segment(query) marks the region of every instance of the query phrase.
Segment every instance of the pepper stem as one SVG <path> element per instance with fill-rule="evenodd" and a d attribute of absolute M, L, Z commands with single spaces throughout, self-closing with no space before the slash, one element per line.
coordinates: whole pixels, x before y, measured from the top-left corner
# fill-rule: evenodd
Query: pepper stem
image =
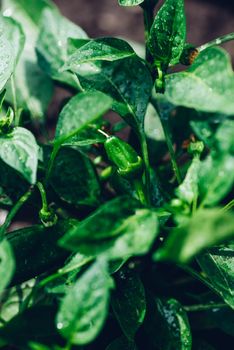
<path fill-rule="evenodd" d="M 5 221 L 1 227 L 0 228 L 0 239 L 2 239 L 7 229 L 11 223 L 13 219 L 17 213 L 27 200 L 28 200 L 32 193 L 33 189 L 32 185 L 27 192 L 19 199 L 8 214 Z"/>
<path fill-rule="evenodd" d="M 42 204 L 42 209 L 47 212 L 48 210 L 48 204 L 47 200 L 46 193 L 45 189 L 42 183 L 41 182 L 37 182 L 37 186 L 39 190 L 41 196 Z"/>

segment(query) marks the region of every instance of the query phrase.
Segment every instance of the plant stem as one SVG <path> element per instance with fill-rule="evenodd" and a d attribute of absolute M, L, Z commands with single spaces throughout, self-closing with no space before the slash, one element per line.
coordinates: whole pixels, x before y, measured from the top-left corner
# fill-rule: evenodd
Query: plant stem
<path fill-rule="evenodd" d="M 11 223 L 13 219 L 17 213 L 26 201 L 28 200 L 32 193 L 33 189 L 33 187 L 30 187 L 28 191 L 19 199 L 8 214 L 4 223 L 0 228 L 0 238 L 1 240 L 4 236 L 7 229 Z"/>
<path fill-rule="evenodd" d="M 141 203 L 146 206 L 148 205 L 148 201 L 145 193 L 145 189 L 143 184 L 142 179 L 134 179 L 133 181 L 134 187 L 136 191 L 138 197 Z"/>
<path fill-rule="evenodd" d="M 146 60 L 150 65 L 152 62 L 152 57 L 147 44 L 150 35 L 150 31 L 154 20 L 154 5 L 153 7 L 148 1 L 143 8 L 144 26 L 145 39 L 146 51 Z"/>
<path fill-rule="evenodd" d="M 213 40 L 197 48 L 197 49 L 199 52 L 203 51 L 208 48 L 215 46 L 220 45 L 224 43 L 229 41 L 234 40 L 234 32 L 231 33 L 226 35 L 224 35 Z"/>
<path fill-rule="evenodd" d="M 18 112 L 17 102 L 16 93 L 15 83 L 14 76 L 12 75 L 10 80 L 11 82 L 11 86 L 13 102 L 14 115 L 15 119 L 14 120 L 15 126 L 19 126 L 20 120 L 19 121 L 20 117 L 20 114 Z"/>
<path fill-rule="evenodd" d="M 87 257 L 84 263 L 82 264 L 79 263 L 70 267 L 62 268 L 58 270 L 53 274 L 49 276 L 46 277 L 40 281 L 39 282 L 37 286 L 37 288 L 39 288 L 43 287 L 50 282 L 67 274 L 71 272 L 80 268 L 86 264 L 87 264 L 93 260 L 95 258 L 91 257 Z"/>
<path fill-rule="evenodd" d="M 146 200 L 149 206 L 150 204 L 150 164 L 148 151 L 148 147 L 146 137 L 144 130 L 141 130 L 139 136 L 140 143 L 141 147 L 142 156 L 144 161 L 145 169 L 145 176 L 146 194 Z"/>
<path fill-rule="evenodd" d="M 220 210 L 224 211 L 222 212 L 225 212 L 231 209 L 234 205 L 234 199 L 232 200 Z"/>
<path fill-rule="evenodd" d="M 50 178 L 51 174 L 55 159 L 57 155 L 61 145 L 60 143 L 56 143 L 55 141 L 53 148 L 52 153 L 51 153 L 47 169 L 45 177 L 45 186 L 47 186 L 49 178 Z"/>
<path fill-rule="evenodd" d="M 48 211 L 48 205 L 47 201 L 46 192 L 44 187 L 42 183 L 41 182 L 37 182 L 37 186 L 39 190 L 41 196 L 42 204 L 42 209 L 46 211 Z"/>
<path fill-rule="evenodd" d="M 196 312 L 210 310 L 217 308 L 228 308 L 228 305 L 224 303 L 212 303 L 208 304 L 200 304 L 188 306 L 183 306 L 183 307 L 186 312 Z"/>
<path fill-rule="evenodd" d="M 161 113 L 160 109 L 157 102 L 155 98 L 151 97 L 151 102 L 157 113 L 159 115 L 162 126 L 164 133 L 167 145 L 170 155 L 172 166 L 172 167 L 178 183 L 180 184 L 182 183 L 182 179 L 181 175 L 180 170 L 177 163 L 175 153 L 171 139 L 170 133 L 169 129 L 168 124 L 162 116 Z"/>

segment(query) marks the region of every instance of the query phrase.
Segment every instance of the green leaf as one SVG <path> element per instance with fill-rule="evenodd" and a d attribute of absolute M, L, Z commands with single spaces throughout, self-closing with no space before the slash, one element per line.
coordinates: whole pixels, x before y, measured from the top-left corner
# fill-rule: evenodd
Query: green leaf
<path fill-rule="evenodd" d="M 55 160 L 50 179 L 50 183 L 55 191 L 61 199 L 71 204 L 78 205 L 85 205 L 94 206 L 99 203 L 100 195 L 100 185 L 94 168 L 89 158 L 77 149 L 69 147 L 62 147 L 60 150 Z"/>
<path fill-rule="evenodd" d="M 118 0 L 120 5 L 123 6 L 136 6 L 144 2 L 144 0 Z"/>
<path fill-rule="evenodd" d="M 0 46 L 1 50 L 0 57 L 0 91 L 3 89 L 11 75 L 12 75 L 14 67 L 14 59 L 13 50 L 10 44 L 6 35 L 5 34 L 5 30 L 2 29 L 0 32 Z"/>
<path fill-rule="evenodd" d="M 225 154 L 221 155 L 210 154 L 202 163 L 199 175 L 199 189 L 203 203 L 203 205 L 209 206 L 213 206 L 220 202 L 231 190 L 234 182 L 234 155 Z"/>
<path fill-rule="evenodd" d="M 0 294 L 2 293 L 7 286 L 11 280 L 13 276 L 15 268 L 15 263 L 11 247 L 9 243 L 5 240 L 4 240 L 0 242 Z"/>
<path fill-rule="evenodd" d="M 157 307 L 158 315 L 155 326 L 155 343 L 159 349 L 168 350 L 172 349 L 175 350 L 192 350 L 192 343 L 191 332 L 189 322 L 186 313 L 183 309 L 181 304 L 175 299 L 170 299 L 165 301 L 156 298 L 156 303 Z"/>
<path fill-rule="evenodd" d="M 80 93 L 75 96 L 68 102 L 60 113 L 59 118 L 56 129 L 55 140 L 61 143 L 70 137 L 81 131 L 91 123 L 95 121 L 104 114 L 111 108 L 112 100 L 106 95 L 100 92 L 88 92 Z"/>
<path fill-rule="evenodd" d="M 217 244 L 234 237 L 234 233 L 233 229 L 234 225 L 234 214 L 231 212 L 225 212 L 218 208 L 211 209 L 202 209 L 196 212 L 192 218 L 187 223 L 180 227 L 174 229 L 170 232 L 169 236 L 163 246 L 155 254 L 155 258 L 158 260 L 169 260 L 181 263 L 186 263 L 203 250 Z"/>
<path fill-rule="evenodd" d="M 113 110 L 122 116 L 126 121 L 128 123 L 137 130 L 142 129 L 144 124 L 144 118 L 149 99 L 151 95 L 152 85 L 152 81 L 150 73 L 146 66 L 141 61 L 137 56 L 124 59 L 113 62 L 103 62 L 81 65 L 81 67 L 75 71 L 79 79 L 81 86 L 86 90 L 96 90 L 101 91 L 110 96 L 113 100 Z"/>
<path fill-rule="evenodd" d="M 89 146 L 95 144 L 101 143 L 102 144 L 106 141 L 106 137 L 102 134 L 97 131 L 98 127 L 95 125 L 91 124 L 89 128 L 89 125 L 84 129 L 80 131 L 80 132 L 63 143 L 63 146 L 75 146 L 82 147 Z"/>
<path fill-rule="evenodd" d="M 78 89 L 77 79 L 72 74 L 68 72 L 63 72 L 59 70 L 66 62 L 68 58 L 67 51 L 67 42 L 68 38 L 86 39 L 87 37 L 86 33 L 78 26 L 73 23 L 66 18 L 61 15 L 57 9 L 53 8 L 47 8 L 43 13 L 41 22 L 40 27 L 40 34 L 38 39 L 36 48 L 38 57 L 38 61 L 41 68 L 49 75 L 54 79 Z"/>
<path fill-rule="evenodd" d="M 225 120 L 220 126 L 214 134 L 212 139 L 213 139 L 211 151 L 210 155 L 202 162 L 201 167 L 199 174 L 199 190 L 203 201 L 203 205 L 209 206 L 213 206 L 220 202 L 231 190 L 233 186 L 234 182 L 234 120 Z"/>
<path fill-rule="evenodd" d="M 117 280 L 116 287 L 111 299 L 111 305 L 113 309 L 115 315 L 123 332 L 128 339 L 128 340 L 133 341 L 136 333 L 139 328 L 143 322 L 145 317 L 146 311 L 146 303 L 144 286 L 141 280 L 137 274 L 126 269 L 121 269 L 119 276 Z"/>
<path fill-rule="evenodd" d="M 0 16 L 0 26 L 4 32 L 7 39 L 11 44 L 12 50 L 13 48 L 14 63 L 15 67 L 17 64 L 25 44 L 25 36 L 22 27 L 18 22 L 13 19 L 9 17 Z"/>
<path fill-rule="evenodd" d="M 135 55 L 135 53 L 131 46 L 125 41 L 121 39 L 115 38 L 110 38 L 101 38 L 90 40 L 77 40 L 78 45 L 80 48 L 75 51 L 67 60 L 63 68 L 64 70 L 68 70 L 75 71 L 79 68 L 81 64 L 88 63 L 94 61 L 98 61 L 102 60 L 107 61 L 113 61 L 121 59 Z"/>
<path fill-rule="evenodd" d="M 39 27 L 38 27 L 42 13 L 45 8 L 55 6 L 47 0 L 37 0 L 37 3 L 33 0 L 3 0 L 2 5 L 3 15 L 15 19 L 22 25 L 25 35 L 26 40 L 24 48 L 16 68 L 14 75 L 17 105 L 18 107 L 30 112 L 33 119 L 41 121 L 44 119 L 44 115 L 53 94 L 53 86 L 52 82 L 40 68 L 38 67 L 35 49 L 36 42 L 39 31 Z M 8 89 L 7 100 L 11 103 L 13 103 L 13 97 L 11 89 L 9 85 Z"/>
<path fill-rule="evenodd" d="M 102 205 L 93 213 L 85 219 L 78 224 L 74 229 L 67 233 L 67 234 L 62 241 L 62 243 L 69 246 L 71 243 L 71 249 L 75 240 L 79 241 L 86 240 L 92 242 L 94 239 L 99 241 L 108 238 L 114 237 L 120 234 L 119 230 L 122 226 L 125 220 L 130 216 L 134 214 L 137 208 L 141 207 L 141 204 L 136 200 L 132 198 L 125 196 L 121 196 L 109 201 Z"/>
<path fill-rule="evenodd" d="M 122 336 L 122 337 L 117 338 L 112 342 L 110 343 L 106 349 L 107 350 L 137 350 L 137 347 L 135 343 L 133 342 L 131 342 L 126 338 Z"/>
<path fill-rule="evenodd" d="M 4 196 L 0 199 L 3 200 L 9 198 L 10 202 L 14 203 L 16 201 L 28 190 L 28 182 L 17 172 L 15 170 L 0 159 L 0 185 L 2 189 L 2 192 L 1 196 Z"/>
<path fill-rule="evenodd" d="M 125 196 L 126 197 L 120 197 L 106 203 L 90 216 L 78 224 L 74 229 L 69 231 L 60 241 L 60 245 L 70 250 L 77 251 L 83 254 L 95 256 L 101 254 L 105 255 L 111 260 L 127 257 L 133 255 L 143 255 L 150 249 L 157 234 L 157 215 L 153 211 L 145 209 L 139 210 L 140 203 L 134 200 Z"/>
<path fill-rule="evenodd" d="M 168 63 L 174 64 L 178 63 L 178 61 L 183 51 L 184 46 L 186 38 L 186 22 L 184 6 L 184 0 L 166 0 L 161 8 L 158 12 L 155 19 L 151 29 L 149 38 L 148 43 L 149 48 L 153 56 L 157 61 L 161 62 L 166 65 L 170 64 Z"/>
<path fill-rule="evenodd" d="M 230 119 L 227 119 L 220 125 L 215 135 L 215 145 L 218 152 L 223 153 L 229 153 L 234 154 L 234 120 Z"/>
<path fill-rule="evenodd" d="M 57 273 L 61 277 L 57 276 L 55 280 L 52 279 L 52 281 L 46 284 L 45 288 L 47 293 L 53 294 L 61 298 L 61 295 L 63 295 L 68 292 L 68 291 L 74 284 L 77 279 L 77 275 L 81 270 L 82 268 L 93 260 L 93 258 L 88 256 L 88 257 L 78 253 L 77 254 L 70 256 L 65 263 L 64 266 L 59 269 Z"/>
<path fill-rule="evenodd" d="M 9 134 L 0 136 L 0 158 L 7 164 L 13 168 L 17 171 L 31 184 L 35 184 L 36 180 L 37 169 L 38 159 L 38 146 L 34 137 L 32 133 L 28 130 L 24 128 L 17 127 Z"/>
<path fill-rule="evenodd" d="M 227 304 L 234 309 L 234 244 L 230 243 L 230 244 L 223 246 L 213 248 L 209 250 L 198 256 L 197 260 L 203 271 L 204 271 L 214 288 Z"/>
<path fill-rule="evenodd" d="M 94 340 L 101 330 L 107 315 L 109 299 L 109 291 L 112 286 L 111 280 L 107 273 L 107 264 L 105 260 L 97 260 L 78 280 L 74 286 L 69 291 L 62 301 L 56 320 L 58 331 L 73 344 L 82 345 L 86 344 Z"/>
<path fill-rule="evenodd" d="M 234 91 L 234 76 L 229 55 L 222 49 L 217 47 L 213 47 L 201 52 L 195 61 L 194 64 L 185 71 L 178 73 L 171 74 L 166 77 L 166 89 L 165 96 L 170 102 L 178 106 L 184 106 L 206 112 L 210 112 L 223 113 L 229 115 L 233 115 L 234 107 L 233 97 Z"/>
<path fill-rule="evenodd" d="M 195 157 L 192 162 L 188 170 L 185 178 L 182 184 L 175 191 L 178 198 L 187 203 L 190 204 L 198 197 L 198 184 L 199 174 L 201 166 L 201 163 L 198 157 Z"/>
<path fill-rule="evenodd" d="M 78 232 L 79 226 L 71 232 L 66 235 L 61 241 L 61 243 L 64 247 L 74 251 L 78 251 L 86 255 L 96 255 L 103 254 L 111 260 L 123 258 L 136 255 L 143 255 L 147 253 L 151 247 L 157 234 L 157 216 L 153 211 L 143 209 L 141 210 L 137 210 L 135 215 L 132 215 L 125 219 L 121 225 L 118 221 L 119 226 L 114 230 L 110 230 L 110 239 L 107 235 L 101 240 L 102 230 L 97 231 L 96 235 L 100 234 L 100 237 L 92 237 L 93 231 L 90 231 L 90 237 L 84 238 L 80 238 Z M 104 219 L 111 227 L 111 223 L 109 218 L 105 216 Z"/>

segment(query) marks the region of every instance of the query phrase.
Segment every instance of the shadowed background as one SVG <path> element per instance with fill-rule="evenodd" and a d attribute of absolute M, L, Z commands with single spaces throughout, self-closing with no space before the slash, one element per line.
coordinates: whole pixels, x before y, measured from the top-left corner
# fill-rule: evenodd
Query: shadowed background
<path fill-rule="evenodd" d="M 144 40 L 143 29 L 142 10 L 138 7 L 120 7 L 117 0 L 54 0 L 64 15 L 79 25 L 87 32 L 90 37 L 107 36 L 124 36 L 127 38 L 141 42 Z M 221 35 L 234 31 L 234 0 L 185 0 L 188 31 L 188 40 L 196 45 L 199 45 Z M 233 42 L 226 45 L 226 47 L 234 58 L 234 44 Z M 160 0 L 159 5 L 163 2 Z"/>
<path fill-rule="evenodd" d="M 62 14 L 77 24 L 85 30 L 90 37 L 111 36 L 123 37 L 144 44 L 144 31 L 142 10 L 139 6 L 131 7 L 120 7 L 117 0 L 53 0 L 59 8 Z M 187 41 L 198 46 L 217 37 L 234 31 L 234 0 L 185 0 L 188 33 L 187 37 Z M 49 129 L 52 134 L 55 126 L 56 118 L 64 102 L 64 98 L 70 96 L 70 93 L 60 87 L 56 89 L 56 93 L 50 105 L 48 113 L 48 123 Z M 231 55 L 234 61 L 234 40 L 224 45 Z M 160 0 L 157 7 L 159 7 L 164 1 Z"/>

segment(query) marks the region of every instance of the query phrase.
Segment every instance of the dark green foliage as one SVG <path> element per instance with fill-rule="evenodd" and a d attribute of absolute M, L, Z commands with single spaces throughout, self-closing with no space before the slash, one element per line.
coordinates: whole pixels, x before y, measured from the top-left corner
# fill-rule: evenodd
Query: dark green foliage
<path fill-rule="evenodd" d="M 156 12 L 158 0 L 118 0 L 121 6 L 139 6 L 144 18 L 146 59 L 134 45 L 118 38 L 89 38 L 81 28 L 64 17 L 51 0 L 3 0 L 1 4 L 0 32 L 0 203 L 2 224 L 0 228 L 0 348 L 26 350 L 181 350 L 224 349 L 233 335 L 234 283 L 234 216 L 233 212 L 234 154 L 234 77 L 229 54 L 216 45 L 234 39 L 233 32 L 198 48 L 186 43 L 186 21 L 183 0 L 164 0 Z M 70 97 L 64 104 L 57 118 L 54 140 L 47 140 L 47 112 L 54 88 L 58 83 L 69 89 Z M 112 110 L 123 119 L 117 123 L 106 121 L 106 114 Z M 176 74 L 172 68 L 180 62 L 189 65 Z M 124 137 L 123 130 L 127 125 L 130 130 L 130 138 Z"/>

